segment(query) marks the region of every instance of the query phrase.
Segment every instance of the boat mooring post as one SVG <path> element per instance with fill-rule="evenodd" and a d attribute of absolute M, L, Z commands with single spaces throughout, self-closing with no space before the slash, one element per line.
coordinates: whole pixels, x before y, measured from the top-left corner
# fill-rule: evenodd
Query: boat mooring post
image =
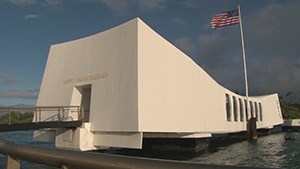
<path fill-rule="evenodd" d="M 256 121 L 257 121 L 255 117 L 251 117 L 249 121 L 250 129 L 250 134 L 251 140 L 257 140 L 258 136 L 257 138 L 257 130 Z"/>

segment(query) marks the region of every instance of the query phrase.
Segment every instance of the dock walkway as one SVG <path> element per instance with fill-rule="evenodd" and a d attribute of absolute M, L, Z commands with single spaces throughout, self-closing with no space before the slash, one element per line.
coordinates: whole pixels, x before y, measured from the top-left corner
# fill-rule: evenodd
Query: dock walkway
<path fill-rule="evenodd" d="M 85 113 L 82 106 L 58 106 L 36 107 L 32 107 L 6 106 L 4 107 L 0 107 L 0 112 L 2 115 L 7 117 L 7 121 L 1 124 L 0 125 L 0 132 L 18 131 L 23 130 L 35 130 L 49 128 L 74 128 L 79 127 L 82 125 Z M 33 118 L 31 122 L 13 121 L 11 115 L 16 112 L 20 113 L 24 113 L 24 112 L 33 114 Z M 45 118 L 42 117 L 49 117 Z"/>

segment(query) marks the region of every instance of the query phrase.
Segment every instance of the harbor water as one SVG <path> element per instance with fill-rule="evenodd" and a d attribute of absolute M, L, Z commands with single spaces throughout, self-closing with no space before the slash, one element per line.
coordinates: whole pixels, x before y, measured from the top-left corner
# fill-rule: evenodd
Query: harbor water
<path fill-rule="evenodd" d="M 278 133 L 260 137 L 257 141 L 251 141 L 247 140 L 241 141 L 230 141 L 218 142 L 218 144 L 212 145 L 210 147 L 206 152 L 196 153 L 181 153 L 147 150 L 110 149 L 103 152 L 95 152 L 98 153 L 105 153 L 126 155 L 133 156 L 140 156 L 145 157 L 166 159 L 197 162 L 201 163 L 216 164 L 241 165 L 245 166 L 268 167 L 291 169 L 300 169 L 300 132 L 290 132 L 286 133 Z M 32 140 L 33 131 L 20 131 L 16 132 L 0 133 L 0 138 L 19 144 L 35 145 L 43 147 L 54 147 L 53 143 L 36 142 Z M 36 169 L 40 168 L 47 169 L 57 169 L 57 168 L 29 162 L 25 161 L 22 161 L 21 169 Z M 6 159 L 4 155 L 0 155 L 0 168 L 5 168 L 5 163 Z"/>

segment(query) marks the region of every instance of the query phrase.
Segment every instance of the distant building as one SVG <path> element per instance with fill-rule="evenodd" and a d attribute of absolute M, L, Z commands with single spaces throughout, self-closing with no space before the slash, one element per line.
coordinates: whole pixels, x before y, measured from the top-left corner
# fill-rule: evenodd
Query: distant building
<path fill-rule="evenodd" d="M 37 106 L 52 106 L 81 105 L 90 114 L 86 116 L 86 123 L 75 130 L 67 129 L 45 130 L 36 131 L 34 137 L 37 140 L 55 141 L 57 147 L 71 148 L 83 150 L 89 150 L 110 147 L 142 148 L 144 138 L 210 138 L 212 134 L 241 132 L 247 130 L 247 120 L 252 116 L 257 118 L 257 128 L 270 128 L 283 122 L 281 111 L 277 94 L 249 97 L 249 114 L 246 114 L 246 102 L 245 97 L 237 94 L 221 86 L 189 57 L 150 28 L 141 19 L 137 18 L 126 23 L 98 34 L 72 41 L 51 46 L 38 99 Z M 48 119 L 51 114 L 43 114 L 42 119 Z M 67 116 L 78 118 L 71 113 Z"/>

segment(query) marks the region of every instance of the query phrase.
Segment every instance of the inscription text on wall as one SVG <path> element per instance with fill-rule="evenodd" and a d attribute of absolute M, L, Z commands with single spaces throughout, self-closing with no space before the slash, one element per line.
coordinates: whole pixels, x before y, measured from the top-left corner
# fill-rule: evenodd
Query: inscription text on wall
<path fill-rule="evenodd" d="M 77 77 L 72 78 L 63 80 L 63 84 L 66 85 L 70 84 L 74 84 L 87 81 L 91 81 L 107 78 L 108 74 L 109 73 L 105 72 L 103 73 L 98 73 L 90 75 Z"/>

